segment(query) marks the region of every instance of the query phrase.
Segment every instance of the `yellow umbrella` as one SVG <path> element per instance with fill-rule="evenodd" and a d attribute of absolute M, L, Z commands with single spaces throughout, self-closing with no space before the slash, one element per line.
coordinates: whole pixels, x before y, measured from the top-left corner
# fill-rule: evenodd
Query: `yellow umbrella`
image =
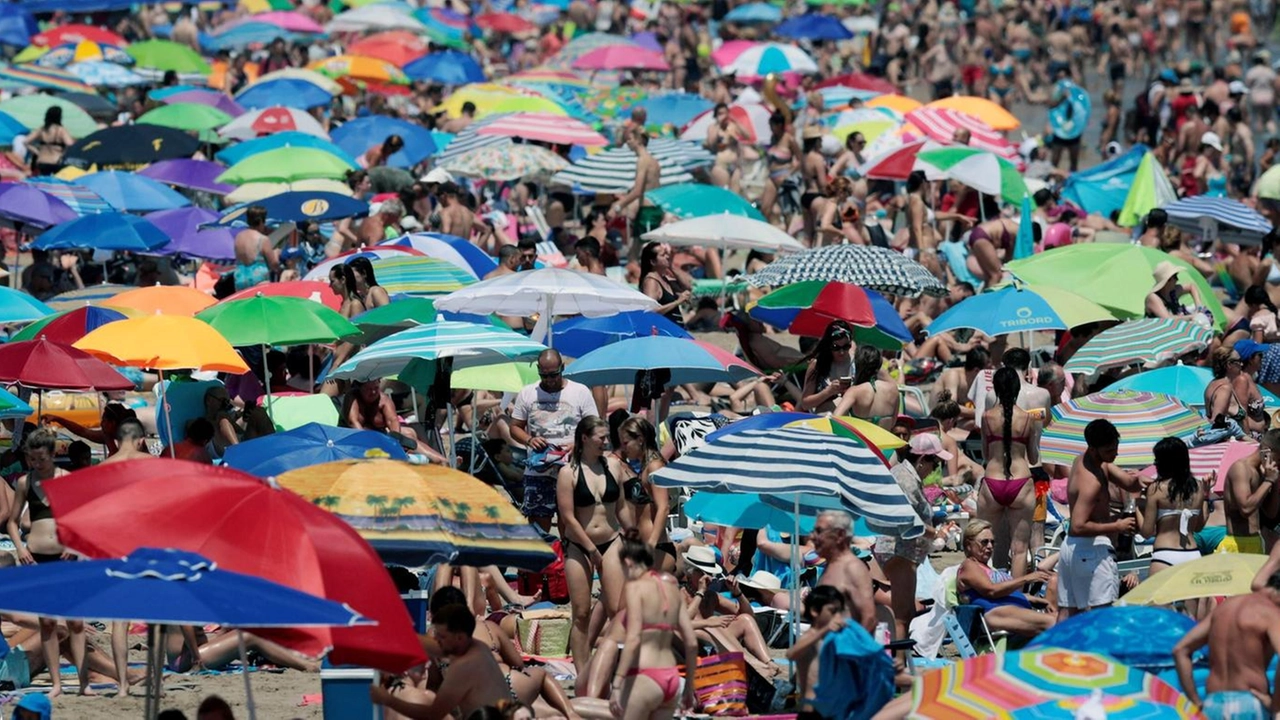
<path fill-rule="evenodd" d="M 224 196 L 224 201 L 229 204 L 237 204 L 256 201 L 287 192 L 300 191 L 330 192 L 350 196 L 354 195 L 351 187 L 344 182 L 339 180 L 324 178 L 313 178 L 301 180 L 291 183 L 253 182 L 242 184 L 234 191 Z"/>
<path fill-rule="evenodd" d="M 73 346 L 114 364 L 132 367 L 166 370 L 186 369 L 224 372 L 239 374 L 247 372 L 249 368 L 223 336 L 206 323 L 195 318 L 176 315 L 149 315 L 106 324 L 91 332 L 76 342 Z"/>
<path fill-rule="evenodd" d="M 1132 605 L 1165 605 L 1184 600 L 1209 597 L 1242 595 L 1251 592 L 1251 582 L 1267 560 L 1267 555 L 1223 553 L 1210 555 L 1171 567 L 1151 576 L 1122 598 L 1121 603 Z"/>
<path fill-rule="evenodd" d="M 125 308 L 148 314 L 155 314 L 191 316 L 215 304 L 216 300 L 210 295 L 185 286 L 149 286 L 126 291 L 115 296 L 104 304 L 117 308 Z"/>
<path fill-rule="evenodd" d="M 73 56 L 73 63 L 96 60 L 104 60 L 105 54 L 99 44 L 90 40 L 83 40 L 76 45 Z"/>
<path fill-rule="evenodd" d="M 460 116 L 463 105 L 467 102 L 475 103 L 477 117 L 500 113 L 537 112 L 549 113 L 559 116 L 568 116 L 567 111 L 557 103 L 540 95 L 523 92 L 517 88 L 493 84 L 477 84 L 463 87 L 451 94 L 443 104 L 443 110 L 450 116 L 455 117 Z"/>
<path fill-rule="evenodd" d="M 820 417 L 796 421 L 789 424 L 785 427 L 800 427 L 840 435 L 850 435 L 849 428 L 853 430 L 868 442 L 883 451 L 893 450 L 905 446 L 906 442 L 878 425 L 862 419 L 850 416 L 838 417 L 840 418 Z"/>
<path fill-rule="evenodd" d="M 869 144 L 887 132 L 901 127 L 902 123 L 887 119 L 882 121 L 878 120 L 867 120 L 851 123 L 834 128 L 831 133 L 842 143 L 846 142 L 847 137 L 855 132 L 860 132 Z"/>
<path fill-rule="evenodd" d="M 358 80 L 407 85 L 409 80 L 402 70 L 391 63 L 377 58 L 351 55 L 342 55 L 321 60 L 311 64 L 307 68 L 332 77 L 347 77 Z"/>
<path fill-rule="evenodd" d="M 18 53 L 12 60 L 12 64 L 18 64 L 29 63 L 41 57 L 52 49 L 46 46 L 42 46 L 30 45 Z"/>
<path fill-rule="evenodd" d="M 539 380 L 536 364 L 532 362 L 513 362 L 507 363 L 455 369 L 450 378 L 450 385 L 455 388 L 518 393 L 525 387 Z"/>
<path fill-rule="evenodd" d="M 1021 125 L 1020 121 L 1008 111 L 998 104 L 985 98 L 970 96 L 952 96 L 929 103 L 927 107 L 942 108 L 948 108 L 977 117 L 997 131 L 1006 131 L 1018 129 Z"/>
<path fill-rule="evenodd" d="M 540 569 L 556 559 L 553 551 L 515 507 L 494 488 L 460 471 L 433 465 L 416 465 L 389 459 L 366 459 L 330 462 L 285 473 L 274 479 L 283 487 L 340 516 L 388 560 L 414 566 L 442 563 L 475 566 L 496 565 Z"/>
<path fill-rule="evenodd" d="M 871 99 L 865 102 L 863 106 L 875 108 L 881 107 L 893 110 L 904 115 L 922 106 L 922 103 L 911 98 L 900 95 L 891 94 L 889 95 L 882 95 Z"/>
<path fill-rule="evenodd" d="M 86 170 L 71 166 L 66 166 L 53 175 L 55 177 L 68 182 L 72 182 L 84 175 L 88 174 L 91 170 Z M 97 172 L 94 168 L 93 172 Z"/>
<path fill-rule="evenodd" d="M 340 95 L 343 91 L 343 87 L 335 81 L 316 71 L 303 68 L 287 68 L 259 76 L 252 84 L 260 83 L 278 79 L 299 79 L 313 84 L 334 95 Z"/>

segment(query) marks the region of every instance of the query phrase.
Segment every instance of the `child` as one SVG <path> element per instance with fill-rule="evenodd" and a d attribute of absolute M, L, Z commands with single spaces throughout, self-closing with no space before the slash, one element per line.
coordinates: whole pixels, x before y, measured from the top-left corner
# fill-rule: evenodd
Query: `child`
<path fill-rule="evenodd" d="M 819 676 L 819 652 L 822 642 L 829 633 L 843 629 L 849 620 L 842 592 L 832 586 L 820 585 L 813 588 L 803 602 L 803 617 L 812 625 L 788 651 L 786 657 L 795 663 L 800 705 L 796 720 L 822 720 L 822 716 L 813 709 L 814 690 Z"/>

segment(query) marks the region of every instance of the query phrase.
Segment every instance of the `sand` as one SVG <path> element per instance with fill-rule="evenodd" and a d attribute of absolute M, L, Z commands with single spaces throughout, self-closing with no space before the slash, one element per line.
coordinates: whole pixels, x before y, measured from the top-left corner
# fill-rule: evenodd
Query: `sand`
<path fill-rule="evenodd" d="M 253 695 L 258 716 L 264 720 L 284 720 L 292 718 L 320 720 L 323 716 L 320 702 L 304 707 L 300 706 L 304 695 L 320 694 L 320 675 L 290 670 L 281 672 L 253 672 L 251 676 Z M 195 711 L 204 698 L 210 695 L 219 695 L 232 707 L 236 717 L 242 720 L 248 716 L 243 679 L 238 673 L 213 676 L 170 675 L 166 677 L 166 696 L 161 705 L 161 709 L 179 709 L 191 720 L 195 720 Z M 145 709 L 141 688 L 135 688 L 128 698 L 63 696 L 54 700 L 54 717 L 82 720 L 102 720 L 140 717 Z M 74 675 L 64 676 L 65 681 L 74 682 Z"/>

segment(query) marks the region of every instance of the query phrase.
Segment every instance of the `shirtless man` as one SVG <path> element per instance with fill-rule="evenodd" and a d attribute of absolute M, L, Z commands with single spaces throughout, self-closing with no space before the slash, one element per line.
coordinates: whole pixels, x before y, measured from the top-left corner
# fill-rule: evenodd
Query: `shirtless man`
<path fill-rule="evenodd" d="M 444 132 L 457 134 L 467 127 L 474 121 L 477 108 L 474 103 L 468 101 L 463 103 L 460 116 L 456 118 L 452 118 L 444 122 L 440 129 Z"/>
<path fill-rule="evenodd" d="M 279 271 L 278 253 L 271 243 L 267 234 L 267 211 L 263 206 L 253 205 L 246 211 L 245 216 L 248 227 L 237 234 L 234 240 L 234 250 L 237 262 L 234 272 L 235 288 L 241 290 L 269 282 L 272 274 Z"/>
<path fill-rule="evenodd" d="M 1219 544 L 1216 553 L 1264 553 L 1265 549 L 1260 531 L 1260 512 L 1280 479 L 1280 430 L 1272 429 L 1262 434 L 1257 451 L 1234 462 L 1229 469 L 1224 490 L 1224 509 L 1227 534 Z"/>
<path fill-rule="evenodd" d="M 133 459 L 150 459 L 154 457 L 147 449 L 145 444 L 146 432 L 141 422 L 135 419 L 128 419 L 120 422 L 117 430 L 118 448 L 115 453 L 103 460 L 101 464 L 115 463 Z"/>
<path fill-rule="evenodd" d="M 1088 449 L 1073 463 L 1068 480 L 1069 531 L 1059 555 L 1059 622 L 1089 610 L 1111 605 L 1118 597 L 1120 580 L 1115 556 L 1114 537 L 1120 534 L 1137 532 L 1136 517 L 1112 518 L 1109 501 L 1111 482 L 1130 492 L 1141 491 L 1144 481 L 1114 466 L 1121 435 L 1109 420 L 1099 419 L 1088 423 L 1084 433 Z"/>
<path fill-rule="evenodd" d="M 1272 694 L 1267 669 L 1280 647 L 1280 572 L 1267 577 L 1265 584 L 1248 595 L 1227 598 L 1215 608 L 1212 614 L 1197 625 L 1175 646 L 1173 653 L 1181 685 L 1188 698 L 1200 707 L 1208 720 L 1263 720 L 1273 717 L 1280 708 L 1280 694 Z M 1206 684 L 1208 695 L 1202 699 L 1193 678 L 1192 655 L 1205 645 L 1209 646 L 1210 674 Z"/>
<path fill-rule="evenodd" d="M 1046 421 L 1053 402 L 1047 390 L 1029 382 L 1030 355 L 1024 348 L 1011 348 L 1003 354 L 1002 365 L 1013 369 L 1018 372 L 1020 382 L 1022 383 L 1016 404 L 1042 423 Z M 986 408 L 995 405 L 997 401 L 988 377 L 980 387 L 984 392 L 983 401 L 981 407 L 975 407 L 976 420 L 980 425 L 982 414 Z M 968 397 L 975 399 L 972 390 Z"/>
<path fill-rule="evenodd" d="M 831 586 L 842 593 L 851 618 L 872 633 L 877 623 L 870 572 L 865 564 L 854 555 L 850 546 L 853 522 L 852 517 L 846 512 L 839 510 L 823 511 L 817 518 L 811 536 L 816 553 L 825 560 L 826 567 L 818 586 Z"/>
<path fill-rule="evenodd" d="M 364 246 L 376 245 L 386 240 L 397 237 L 401 234 L 398 224 L 405 213 L 405 209 L 399 198 L 391 198 L 381 203 L 377 213 L 371 215 L 361 222 L 358 232 L 359 245 Z"/>
<path fill-rule="evenodd" d="M 945 369 L 935 386 L 935 398 L 943 392 L 949 392 L 951 397 L 961 401 L 969 397 L 973 383 L 987 367 L 989 355 L 984 348 L 975 347 L 966 354 L 964 366 Z M 972 403 L 963 403 L 961 407 L 961 423 L 970 426 L 975 422 L 975 415 Z"/>
<path fill-rule="evenodd" d="M 481 279 L 486 280 L 517 272 L 519 266 L 521 261 L 521 253 L 519 248 L 514 245 L 505 245 L 500 248 L 498 252 L 498 265 Z"/>
<path fill-rule="evenodd" d="M 577 241 L 575 245 L 575 257 L 582 272 L 603 276 L 607 275 L 601 259 L 601 246 L 599 241 L 593 237 L 587 237 Z"/>
<path fill-rule="evenodd" d="M 440 219 L 440 232 L 468 239 L 472 237 L 472 230 L 475 220 L 474 213 L 463 204 L 459 198 L 460 189 L 455 183 L 449 182 L 442 185 L 439 192 L 441 203 L 438 212 Z"/>
<path fill-rule="evenodd" d="M 663 215 L 662 209 L 651 204 L 645 197 L 645 193 L 659 187 L 660 171 L 659 163 L 648 150 L 649 135 L 645 132 L 632 132 L 627 139 L 627 147 L 637 154 L 636 175 L 633 187 L 616 201 L 610 209 L 610 217 L 614 217 L 625 210 L 633 201 L 638 205 L 631 228 L 631 240 L 630 261 L 638 261 L 640 249 L 643 243 L 641 235 L 660 226 Z"/>

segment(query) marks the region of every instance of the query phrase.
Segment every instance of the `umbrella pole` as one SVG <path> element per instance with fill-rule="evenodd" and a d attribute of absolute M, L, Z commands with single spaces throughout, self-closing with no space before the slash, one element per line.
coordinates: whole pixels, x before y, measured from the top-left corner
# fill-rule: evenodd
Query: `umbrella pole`
<path fill-rule="evenodd" d="M 479 445 L 477 409 L 476 398 L 475 396 L 478 391 L 473 389 L 472 393 L 471 404 L 472 413 L 471 432 L 471 449 L 469 463 L 469 474 L 474 476 L 476 469 L 476 458 Z"/>
<path fill-rule="evenodd" d="M 799 519 L 800 505 L 798 492 L 793 497 L 793 532 L 790 544 L 790 562 L 793 582 L 789 592 L 791 645 L 795 644 L 799 634 L 799 615 L 797 614 L 800 610 L 799 587 L 800 570 L 799 565 L 799 543 L 800 523 Z M 793 674 L 795 665 L 791 665 Z"/>
<path fill-rule="evenodd" d="M 162 403 L 165 414 L 165 422 L 169 437 L 169 447 L 172 459 L 176 459 L 176 446 L 171 417 L 171 408 L 167 400 L 167 392 L 168 388 L 164 384 L 163 370 L 157 368 L 158 378 L 158 383 L 161 388 L 160 402 Z"/>
<path fill-rule="evenodd" d="M 264 375 L 266 383 L 265 393 L 266 397 L 266 405 L 269 418 L 274 426 L 274 420 L 271 391 L 271 380 L 269 364 L 267 360 L 268 349 L 266 344 L 262 344 L 261 350 L 263 361 Z"/>
<path fill-rule="evenodd" d="M 240 660 L 242 664 L 247 706 L 250 720 L 256 720 L 256 711 L 252 693 L 250 677 L 250 667 L 248 661 L 247 650 L 242 629 L 237 629 L 236 633 Z"/>
<path fill-rule="evenodd" d="M 455 466 L 456 450 L 455 428 L 453 416 L 453 404 L 450 402 L 446 404 L 446 419 L 449 436 L 449 454 L 447 457 L 448 463 L 448 467 L 452 468 Z"/>
<path fill-rule="evenodd" d="M 161 674 L 163 670 L 161 665 L 157 660 L 163 637 L 160 625 L 152 623 L 148 625 L 148 635 L 146 689 L 144 707 L 144 715 L 147 720 L 154 720 L 159 713 L 160 695 L 162 691 L 162 685 Z"/>

